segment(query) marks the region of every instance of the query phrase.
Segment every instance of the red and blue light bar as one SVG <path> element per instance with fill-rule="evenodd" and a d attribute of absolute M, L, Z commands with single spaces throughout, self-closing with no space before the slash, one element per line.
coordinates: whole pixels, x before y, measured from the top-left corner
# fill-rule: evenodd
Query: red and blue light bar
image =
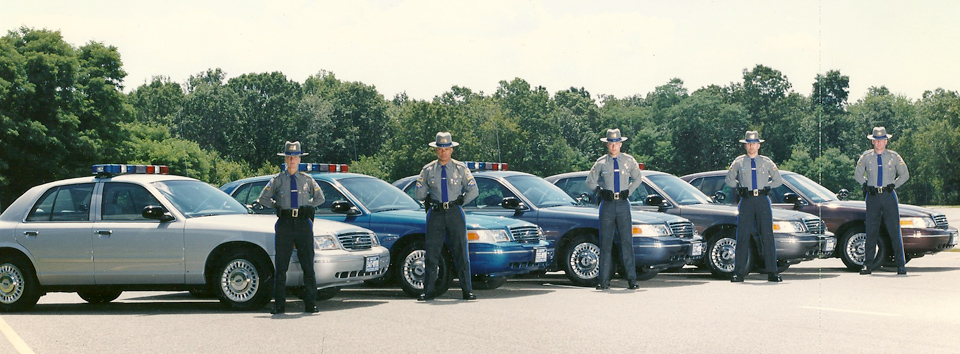
<path fill-rule="evenodd" d="M 301 163 L 297 166 L 299 171 L 308 172 L 348 172 L 348 165 L 346 164 L 313 163 Z M 284 162 L 281 166 L 281 170 L 284 171 L 286 170 L 286 165 Z"/>
<path fill-rule="evenodd" d="M 92 166 L 92 173 L 96 175 L 108 175 L 131 174 L 168 174 L 168 166 L 164 165 L 138 165 L 116 164 L 97 164 Z"/>
<path fill-rule="evenodd" d="M 484 162 L 464 161 L 469 170 L 481 170 L 504 171 L 508 171 L 508 163 Z"/>

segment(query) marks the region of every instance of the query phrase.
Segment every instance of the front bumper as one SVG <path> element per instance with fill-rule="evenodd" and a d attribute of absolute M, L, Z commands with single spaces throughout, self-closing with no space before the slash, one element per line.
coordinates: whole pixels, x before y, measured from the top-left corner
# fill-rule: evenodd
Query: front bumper
<path fill-rule="evenodd" d="M 702 258 L 706 247 L 702 239 L 697 238 L 691 239 L 682 239 L 674 237 L 634 237 L 633 242 L 635 261 L 638 267 L 655 270 L 661 270 L 673 267 L 680 267 L 690 262 Z"/>
<path fill-rule="evenodd" d="M 903 243 L 905 253 L 915 257 L 945 251 L 956 247 L 958 242 L 958 229 L 953 227 L 946 229 L 928 229 L 902 228 L 901 232 Z"/>
<path fill-rule="evenodd" d="M 389 250 L 381 246 L 375 246 L 368 250 L 357 251 L 331 250 L 319 251 L 315 253 L 314 266 L 318 289 L 359 284 L 366 280 L 374 279 L 383 276 L 386 272 L 390 263 L 390 257 Z M 303 286 L 303 275 L 295 250 L 287 275 L 287 286 Z M 379 264 L 376 271 L 365 271 L 367 257 L 379 257 Z"/>
<path fill-rule="evenodd" d="M 504 276 L 527 273 L 538 270 L 545 270 L 553 261 L 555 249 L 549 247 L 548 241 L 540 241 L 536 243 L 517 243 L 513 242 L 493 243 L 468 243 L 471 272 L 475 275 Z M 539 251 L 541 255 L 541 262 L 537 262 L 536 256 Z"/>
<path fill-rule="evenodd" d="M 836 246 L 836 239 L 831 233 L 823 234 L 797 233 L 786 234 L 780 233 L 774 234 L 778 260 L 785 261 L 789 263 L 797 263 L 804 260 L 810 260 L 818 258 L 826 258 L 831 256 Z"/>

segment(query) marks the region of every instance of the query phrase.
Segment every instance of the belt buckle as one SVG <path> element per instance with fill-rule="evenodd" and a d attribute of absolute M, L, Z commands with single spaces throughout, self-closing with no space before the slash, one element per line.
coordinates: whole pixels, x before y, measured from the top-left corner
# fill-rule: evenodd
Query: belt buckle
<path fill-rule="evenodd" d="M 884 193 L 884 188 L 886 187 L 881 186 L 879 187 L 877 187 L 877 193 Z"/>
<path fill-rule="evenodd" d="M 296 218 L 298 217 L 298 214 L 299 210 L 297 209 L 291 209 L 291 217 Z"/>
<path fill-rule="evenodd" d="M 755 197 L 759 196 L 759 190 L 756 190 L 756 189 L 751 192 L 753 192 L 753 196 Z"/>
<path fill-rule="evenodd" d="M 451 202 L 443 202 L 442 204 L 442 208 L 445 209 L 449 209 L 449 203 Z"/>
<path fill-rule="evenodd" d="M 620 193 L 618 192 L 614 192 L 613 195 L 613 200 L 619 200 L 620 198 Z"/>

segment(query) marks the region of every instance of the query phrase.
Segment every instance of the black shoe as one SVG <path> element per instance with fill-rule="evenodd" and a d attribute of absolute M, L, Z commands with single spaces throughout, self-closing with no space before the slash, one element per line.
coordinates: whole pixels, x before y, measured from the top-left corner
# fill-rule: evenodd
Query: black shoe
<path fill-rule="evenodd" d="M 599 284 L 596 286 L 596 290 L 608 290 L 610 288 L 609 285 L 605 285 Z"/>
<path fill-rule="evenodd" d="M 906 275 L 907 273 L 905 267 L 898 267 L 897 274 L 900 275 Z"/>
<path fill-rule="evenodd" d="M 637 282 L 635 281 L 630 281 L 629 280 L 627 289 L 634 290 L 639 288 L 639 286 Z"/>
<path fill-rule="evenodd" d="M 476 300 L 477 298 L 475 294 L 471 292 L 466 292 L 462 294 L 462 299 L 465 300 Z"/>
<path fill-rule="evenodd" d="M 869 267 L 865 266 L 863 266 L 859 273 L 861 275 L 869 275 L 872 273 Z"/>
<path fill-rule="evenodd" d="M 769 275 L 768 276 L 768 281 L 771 282 L 782 282 L 782 277 L 777 274 L 771 274 Z"/>
<path fill-rule="evenodd" d="M 743 277 L 738 275 L 733 275 L 730 279 L 730 281 L 735 283 L 744 281 Z"/>
<path fill-rule="evenodd" d="M 314 304 L 306 304 L 305 303 L 303 312 L 306 313 L 318 313 L 319 311 L 318 307 Z"/>
<path fill-rule="evenodd" d="M 427 294 L 421 293 L 423 294 L 420 294 L 417 300 L 420 301 L 430 301 L 434 299 L 434 296 L 430 295 L 429 297 Z"/>
<path fill-rule="evenodd" d="M 281 304 L 277 304 L 275 303 L 271 309 L 270 313 L 273 314 L 281 314 L 285 313 L 285 306 Z"/>

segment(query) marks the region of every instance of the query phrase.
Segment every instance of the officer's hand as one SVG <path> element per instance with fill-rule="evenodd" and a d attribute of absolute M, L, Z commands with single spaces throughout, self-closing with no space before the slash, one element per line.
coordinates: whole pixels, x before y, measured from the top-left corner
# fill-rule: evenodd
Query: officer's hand
<path fill-rule="evenodd" d="M 896 185 L 892 183 L 885 186 L 885 189 L 894 190 L 895 186 Z"/>
<path fill-rule="evenodd" d="M 745 187 L 737 187 L 737 191 L 740 196 L 746 196 L 747 192 L 747 188 Z"/>
<path fill-rule="evenodd" d="M 769 194 L 770 190 L 771 190 L 770 186 L 765 186 L 763 189 L 764 192 L 768 194 Z"/>
<path fill-rule="evenodd" d="M 620 195 L 619 196 L 620 199 L 627 199 L 629 196 L 629 190 L 624 190 L 619 192 Z"/>
<path fill-rule="evenodd" d="M 457 205 L 463 205 L 464 203 L 464 195 L 461 194 L 456 200 Z"/>

